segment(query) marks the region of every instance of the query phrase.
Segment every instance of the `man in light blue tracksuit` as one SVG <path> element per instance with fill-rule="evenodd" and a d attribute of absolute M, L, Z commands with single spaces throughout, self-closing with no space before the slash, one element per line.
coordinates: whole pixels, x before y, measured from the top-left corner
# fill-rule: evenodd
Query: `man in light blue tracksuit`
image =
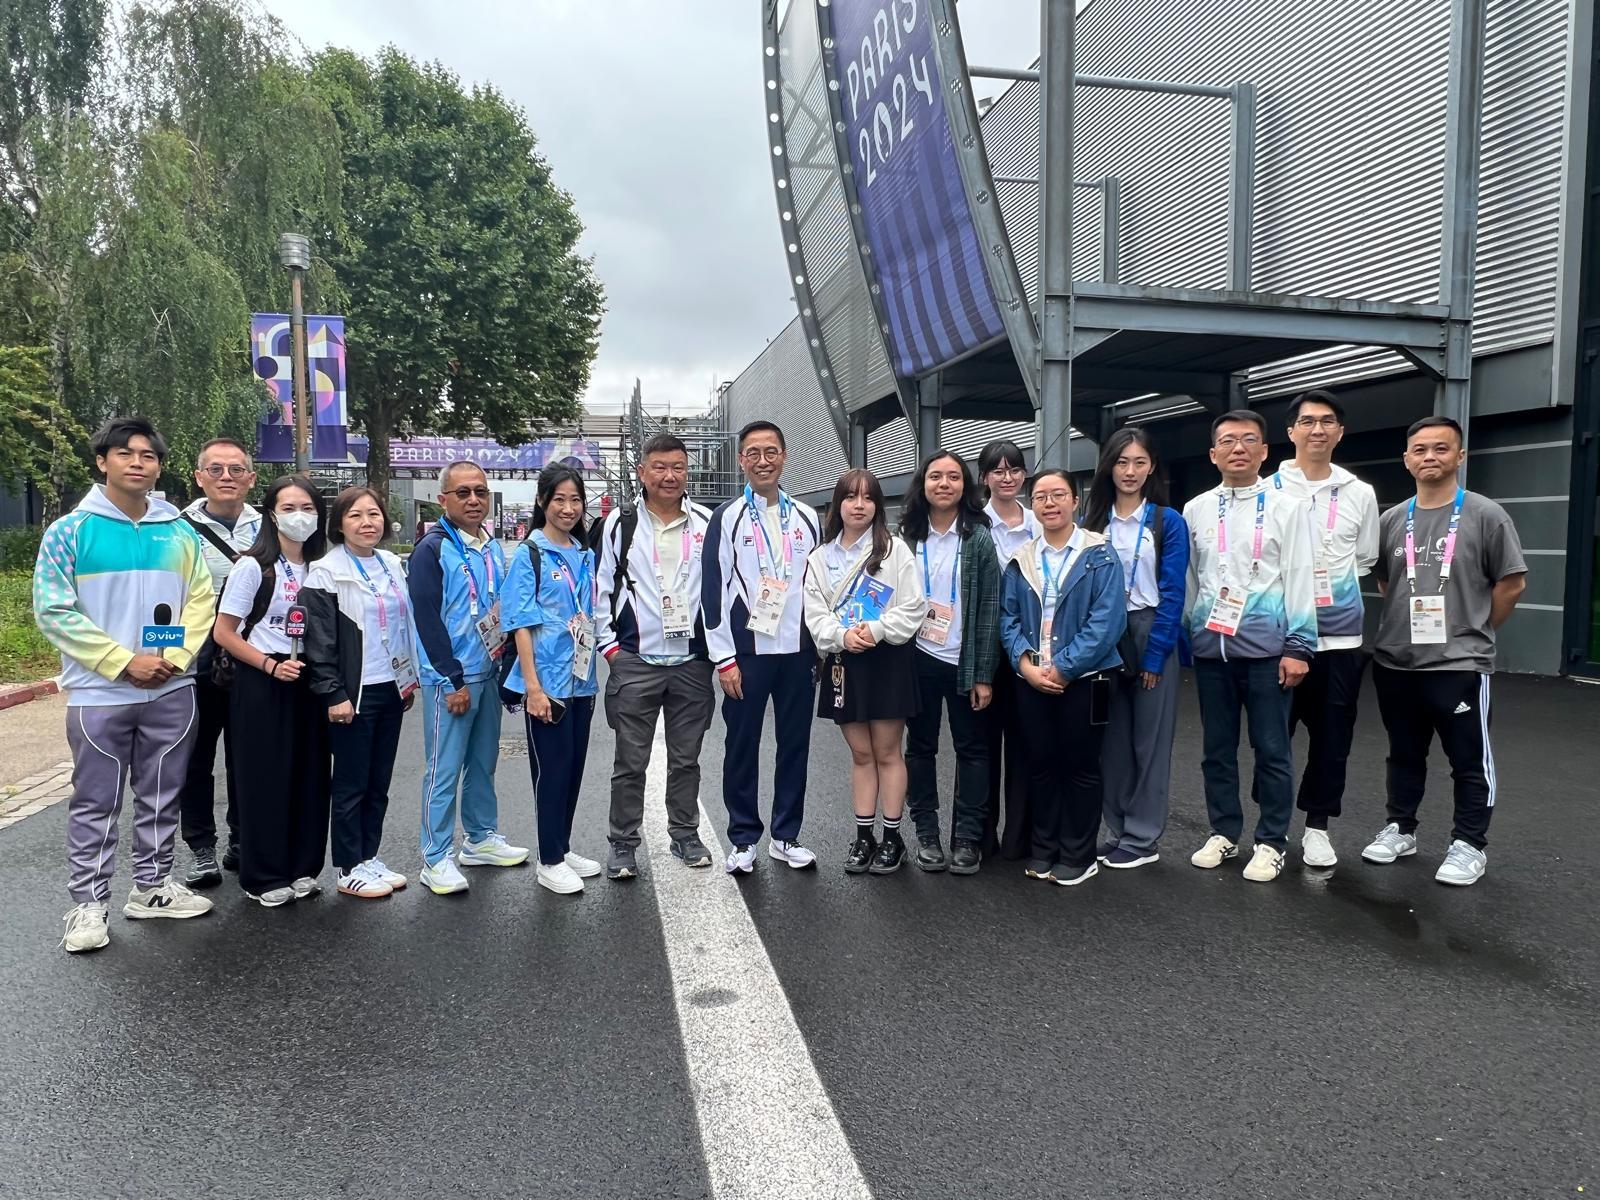
<path fill-rule="evenodd" d="M 484 472 L 474 463 L 458 460 L 440 471 L 438 499 L 446 515 L 415 547 L 409 563 L 408 584 L 417 636 L 423 704 L 425 754 L 421 835 L 422 883 L 437 895 L 461 892 L 469 887 L 453 856 L 458 783 L 460 791 L 460 819 L 466 838 L 459 857 L 460 865 L 516 866 L 525 862 L 530 850 L 510 845 L 498 831 L 498 808 L 493 779 L 498 753 L 501 713 L 498 691 L 498 658 L 505 640 L 500 624 L 500 594 L 508 567 L 503 549 L 484 526 L 492 498 Z"/>

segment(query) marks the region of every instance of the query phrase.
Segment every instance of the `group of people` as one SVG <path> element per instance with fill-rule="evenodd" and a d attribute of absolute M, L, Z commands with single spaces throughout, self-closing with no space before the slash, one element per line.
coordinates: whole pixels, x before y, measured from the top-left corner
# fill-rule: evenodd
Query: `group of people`
<path fill-rule="evenodd" d="M 1180 657 L 1192 660 L 1202 715 L 1204 792 L 1211 834 L 1189 861 L 1210 870 L 1239 855 L 1244 823 L 1237 752 L 1242 725 L 1253 749 L 1257 820 L 1244 878 L 1268 883 L 1283 871 L 1296 799 L 1290 735 L 1304 725 L 1310 748 L 1298 791 L 1305 865 L 1331 868 L 1359 691 L 1369 657 L 1388 742 L 1387 822 L 1361 853 L 1375 864 L 1414 854 L 1430 743 L 1437 736 L 1453 770 L 1456 820 L 1437 880 L 1464 886 L 1482 877 L 1496 782 L 1488 729 L 1496 631 L 1515 607 L 1527 572 L 1513 524 L 1497 503 L 1459 486 L 1463 431 L 1443 416 L 1417 421 L 1403 450 L 1417 493 L 1380 514 L 1372 487 L 1332 461 L 1345 427 L 1337 397 L 1313 390 L 1288 409 L 1294 456 L 1264 477 L 1269 428 L 1254 410 L 1223 413 L 1210 430 L 1218 486 L 1173 509 L 1152 438 L 1133 426 L 1109 436 L 1085 493 L 1063 468 L 1035 467 L 1007 440 L 984 447 L 975 474 L 958 454 L 935 450 L 919 465 L 893 533 L 881 481 L 860 467 L 839 478 L 824 518 L 780 487 L 787 447 L 777 425 L 756 420 L 736 436 L 744 490 L 712 511 L 687 496 L 688 449 L 669 433 L 648 440 L 639 456 L 640 501 L 589 526 L 584 478 L 567 465 L 541 472 L 531 532 L 509 553 L 486 527 L 492 496 L 481 468 L 458 461 L 439 474 L 441 517 L 403 562 L 380 545 L 391 526 L 380 495 L 348 487 L 329 504 L 305 476 L 280 477 L 250 506 L 255 470 L 243 446 L 221 438 L 202 448 L 195 477 L 203 497 L 181 512 L 151 494 L 167 448 L 142 419 L 114 418 L 94 436 L 102 483 L 44 535 L 33 587 L 38 625 L 62 652 L 75 776 L 69 814 L 69 952 L 104 947 L 123 785 L 137 804 L 131 918 L 202 916 L 226 869 L 265 907 L 315 896 L 330 843 L 339 893 L 364 900 L 389 896 L 409 881 L 378 857 L 403 716 L 421 698 L 425 764 L 421 783 L 420 884 L 439 895 L 468 889 L 463 867 L 522 865 L 531 853 L 501 835 L 494 779 L 504 713 L 522 714 L 535 797 L 538 884 L 561 895 L 582 892 L 589 877 L 636 878 L 647 768 L 662 743 L 670 854 L 690 869 L 713 865 L 699 831 L 700 750 L 721 693 L 729 874 L 752 873 L 764 833 L 769 857 L 796 869 L 817 863 L 802 841 L 812 718 L 836 723 L 850 751 L 855 834 L 842 865 L 848 873 L 977 872 L 986 859 L 1020 862 L 1029 877 L 1065 886 L 1158 861 L 1168 813 Z M 616 738 L 604 861 L 575 853 L 571 837 L 598 697 Z M 759 803 L 759 754 L 768 705 L 775 715 L 776 763 L 767 825 Z M 213 773 L 219 739 L 227 760 L 227 841 L 219 859 Z M 1364 644 L 1361 578 L 1371 573 L 1382 596 L 1376 635 Z M 947 721 L 956 780 L 943 817 L 936 762 Z M 172 873 L 179 821 L 194 862 L 181 883 Z"/>

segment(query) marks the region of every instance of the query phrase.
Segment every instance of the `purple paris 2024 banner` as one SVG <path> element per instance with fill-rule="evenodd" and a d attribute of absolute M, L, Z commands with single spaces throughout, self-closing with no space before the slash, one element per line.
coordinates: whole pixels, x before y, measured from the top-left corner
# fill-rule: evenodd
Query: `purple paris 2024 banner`
<path fill-rule="evenodd" d="M 307 318 L 308 404 L 312 412 L 310 454 L 314 462 L 344 462 L 348 460 L 344 317 L 308 314 Z M 284 314 L 252 314 L 250 334 L 253 371 L 272 393 L 271 402 L 258 426 L 258 457 L 265 462 L 294 462 L 294 421 L 291 318 Z"/>
<path fill-rule="evenodd" d="M 922 0 L 834 0 L 831 6 L 841 104 L 864 229 L 881 288 L 893 368 L 902 379 L 920 376 L 992 341 L 1003 333 L 1002 317 L 985 272 L 982 252 L 960 177 L 933 45 L 930 9 Z"/>

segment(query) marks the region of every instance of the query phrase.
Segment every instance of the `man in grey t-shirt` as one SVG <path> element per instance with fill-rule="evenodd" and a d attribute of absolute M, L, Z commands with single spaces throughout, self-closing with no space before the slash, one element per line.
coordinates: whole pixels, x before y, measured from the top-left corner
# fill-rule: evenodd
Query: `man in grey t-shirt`
<path fill-rule="evenodd" d="M 1497 628 L 1510 616 L 1524 588 L 1527 569 L 1514 525 L 1504 509 L 1485 496 L 1459 488 L 1458 472 L 1466 456 L 1460 427 L 1447 417 L 1422 418 L 1408 430 L 1404 462 L 1417 483 L 1417 495 L 1385 512 L 1380 521 L 1380 552 L 1374 570 L 1384 597 L 1374 648 L 1374 682 L 1390 745 L 1387 763 L 1387 824 L 1362 853 L 1366 861 L 1385 864 L 1416 853 L 1417 812 L 1425 789 L 1427 752 L 1436 733 L 1450 762 L 1455 782 L 1455 818 L 1451 846 L 1435 877 L 1439 882 L 1461 886 L 1474 884 L 1486 871 L 1486 834 L 1495 801 L 1495 768 L 1490 741 L 1490 678 L 1494 670 Z"/>

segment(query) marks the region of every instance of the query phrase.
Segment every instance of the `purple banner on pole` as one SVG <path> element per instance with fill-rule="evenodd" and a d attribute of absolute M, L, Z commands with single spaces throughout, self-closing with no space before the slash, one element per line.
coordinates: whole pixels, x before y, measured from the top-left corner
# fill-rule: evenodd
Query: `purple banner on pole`
<path fill-rule="evenodd" d="M 918 0 L 833 0 L 832 9 L 842 111 L 864 228 L 882 292 L 890 354 L 896 373 L 904 378 L 917 377 L 961 357 L 1003 334 L 1002 319 L 985 271 L 981 248 L 961 181 L 933 48 L 930 9 Z"/>
<path fill-rule="evenodd" d="M 308 406 L 311 412 L 311 459 L 318 462 L 344 462 L 348 460 L 344 320 L 343 316 L 307 315 Z M 258 459 L 272 462 L 294 460 L 294 420 L 291 324 L 287 314 L 252 314 L 250 339 L 253 371 L 271 390 L 271 404 L 258 426 Z"/>

